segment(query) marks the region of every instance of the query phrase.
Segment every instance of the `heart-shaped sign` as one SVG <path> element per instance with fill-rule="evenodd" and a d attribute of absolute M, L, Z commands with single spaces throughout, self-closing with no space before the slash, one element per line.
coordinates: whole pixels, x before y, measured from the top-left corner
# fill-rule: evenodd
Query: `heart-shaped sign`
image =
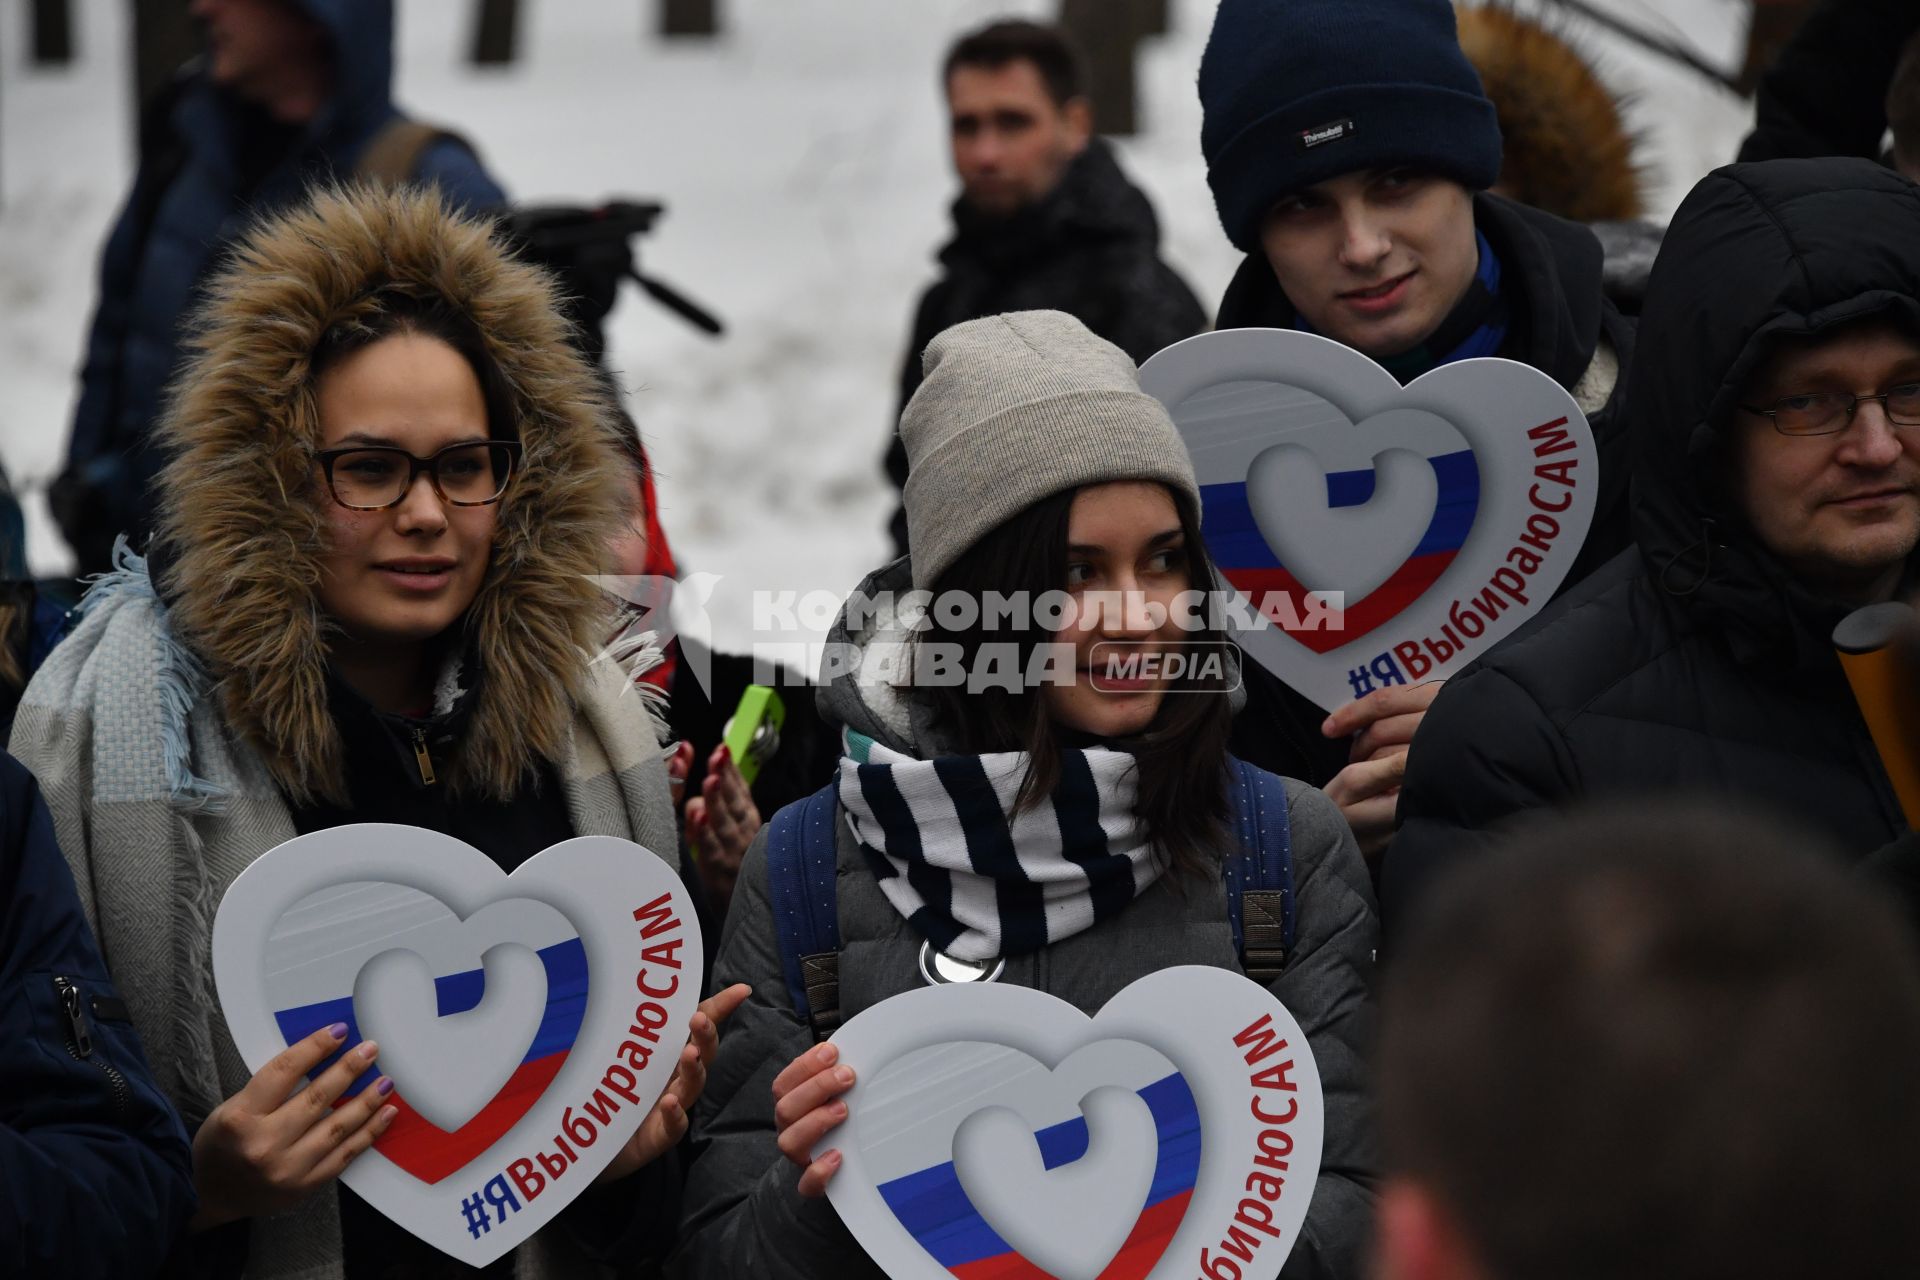
<path fill-rule="evenodd" d="M 1598 488 L 1598 454 L 1586 419 L 1568 392 L 1531 366 L 1501 359 L 1470 359 L 1439 367 L 1405 387 L 1366 356 L 1321 336 L 1285 330 L 1237 329 L 1198 335 L 1155 354 L 1140 370 L 1141 387 L 1167 406 L 1189 450 L 1202 492 L 1202 535 L 1236 606 L 1229 615 L 1240 646 L 1280 679 L 1330 711 L 1381 686 L 1446 677 L 1535 615 L 1564 580 L 1592 523 Z"/>
<path fill-rule="evenodd" d="M 828 1187 L 834 1208 L 873 1260 L 894 1280 L 984 1276 L 1040 1280 L 1159 1280 L 1203 1274 L 1202 1251 L 1215 1258 L 1229 1248 L 1243 1280 L 1272 1280 L 1296 1241 L 1317 1179 L 1323 1135 L 1323 1101 L 1318 1073 L 1304 1032 L 1267 989 L 1227 969 L 1185 965 L 1150 974 L 1117 993 L 1093 1019 L 1052 995 L 1002 983 L 943 984 L 910 991 L 862 1011 L 832 1038 L 858 1079 L 846 1098 L 849 1118 L 820 1145 L 840 1150 L 844 1163 Z"/>
<path fill-rule="evenodd" d="M 639 845 L 609 837 L 580 837 L 551 846 L 507 876 L 484 853 L 441 833 L 390 824 L 360 824 L 302 835 L 264 854 L 233 882 L 216 916 L 211 953 L 222 1010 L 244 1061 L 256 1071 L 292 1042 L 337 1022 L 349 1026 L 342 1053 L 367 1038 L 381 1043 L 380 1060 L 347 1093 L 349 1099 L 384 1072 L 394 1080 L 395 1122 L 342 1176 L 355 1192 L 419 1237 L 470 1265 L 483 1266 L 526 1239 L 582 1192 L 631 1136 L 668 1083 L 701 991 L 703 955 L 698 923 L 674 867 Z"/>

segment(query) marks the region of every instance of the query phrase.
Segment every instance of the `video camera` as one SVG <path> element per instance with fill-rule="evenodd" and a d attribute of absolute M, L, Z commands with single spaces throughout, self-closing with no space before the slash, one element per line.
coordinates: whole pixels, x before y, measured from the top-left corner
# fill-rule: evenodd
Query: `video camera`
<path fill-rule="evenodd" d="M 656 301 L 698 329 L 717 337 L 725 331 L 719 318 L 672 287 L 638 271 L 632 239 L 649 233 L 664 212 L 664 204 L 620 199 L 594 207 L 566 205 L 525 206 L 513 209 L 501 219 L 502 230 L 522 258 L 552 271 L 562 284 L 566 317 L 576 325 L 582 350 L 597 363 L 603 358 L 605 344 L 602 323 L 615 304 L 622 281 L 631 279 Z"/>

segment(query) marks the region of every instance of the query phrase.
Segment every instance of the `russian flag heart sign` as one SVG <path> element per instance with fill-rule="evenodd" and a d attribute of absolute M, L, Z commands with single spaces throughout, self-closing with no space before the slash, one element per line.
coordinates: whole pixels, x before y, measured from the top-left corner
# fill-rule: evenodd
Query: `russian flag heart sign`
<path fill-rule="evenodd" d="M 1267 989 L 1230 970 L 1186 965 L 1151 974 L 1120 991 L 1092 1018 L 1049 994 L 1001 983 L 944 984 L 913 990 L 863 1010 L 831 1039 L 856 1074 L 845 1121 L 819 1145 L 843 1153 L 828 1194 L 839 1215 L 871 1258 L 894 1280 L 1189 1280 L 1197 1274 L 1273 1280 L 1297 1240 L 1317 1179 L 1323 1139 L 1323 1097 L 1314 1058 L 1299 1025 Z"/>
<path fill-rule="evenodd" d="M 1574 399 L 1549 376 L 1519 362 L 1488 358 L 1443 365 L 1405 387 L 1368 357 L 1324 337 L 1289 330 L 1243 329 L 1200 334 L 1157 353 L 1140 370 L 1141 387 L 1166 405 L 1190 452 L 1202 495 L 1202 532 L 1209 553 L 1233 597 L 1229 623 L 1241 648 L 1292 688 L 1330 711 L 1377 688 L 1443 678 L 1462 668 L 1537 613 L 1565 578 L 1592 523 L 1599 485 L 1597 450 L 1589 425 Z"/>
<path fill-rule="evenodd" d="M 256 1072 L 291 1043 L 335 1022 L 349 1026 L 341 1053 L 368 1039 L 379 1041 L 380 1057 L 340 1103 L 387 1074 L 398 1115 L 377 1143 L 348 1167 L 342 1181 L 394 1221 L 453 1257 L 481 1267 L 526 1239 L 588 1187 L 637 1129 L 670 1080 L 701 992 L 703 954 L 698 922 L 674 867 L 637 843 L 598 835 L 552 845 L 507 875 L 483 853 L 442 833 L 392 824 L 359 824 L 310 833 L 276 846 L 237 877 L 220 904 L 211 941 L 214 975 L 223 1012 L 243 1060 Z"/>

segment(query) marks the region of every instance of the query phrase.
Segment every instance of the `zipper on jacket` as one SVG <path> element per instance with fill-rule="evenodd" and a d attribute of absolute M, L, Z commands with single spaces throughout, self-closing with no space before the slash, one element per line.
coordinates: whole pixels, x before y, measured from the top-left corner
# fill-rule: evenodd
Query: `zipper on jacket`
<path fill-rule="evenodd" d="M 436 778 L 427 743 L 425 731 L 419 728 L 412 729 L 413 745 L 417 763 L 423 785 L 434 785 Z"/>
<path fill-rule="evenodd" d="M 55 976 L 53 983 L 67 1019 L 67 1049 L 75 1061 L 90 1062 L 106 1076 L 112 1092 L 114 1115 L 124 1116 L 129 1092 L 125 1078 L 115 1067 L 103 1060 L 93 1060 L 93 1041 L 85 1017 L 86 1004 L 80 987 L 66 976 Z"/>

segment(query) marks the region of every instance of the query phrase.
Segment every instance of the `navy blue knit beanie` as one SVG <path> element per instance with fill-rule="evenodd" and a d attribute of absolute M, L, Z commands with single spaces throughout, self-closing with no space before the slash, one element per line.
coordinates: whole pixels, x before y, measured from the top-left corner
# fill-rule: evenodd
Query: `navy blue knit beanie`
<path fill-rule="evenodd" d="M 1257 252 L 1264 216 L 1281 197 L 1347 172 L 1411 164 L 1456 180 L 1471 190 L 1485 190 L 1498 179 L 1503 149 L 1494 107 L 1484 94 L 1477 73 L 1459 47 L 1450 0 L 1222 0 L 1200 67 L 1199 92 L 1203 109 L 1202 148 L 1221 221 L 1228 238 L 1245 252 Z"/>

